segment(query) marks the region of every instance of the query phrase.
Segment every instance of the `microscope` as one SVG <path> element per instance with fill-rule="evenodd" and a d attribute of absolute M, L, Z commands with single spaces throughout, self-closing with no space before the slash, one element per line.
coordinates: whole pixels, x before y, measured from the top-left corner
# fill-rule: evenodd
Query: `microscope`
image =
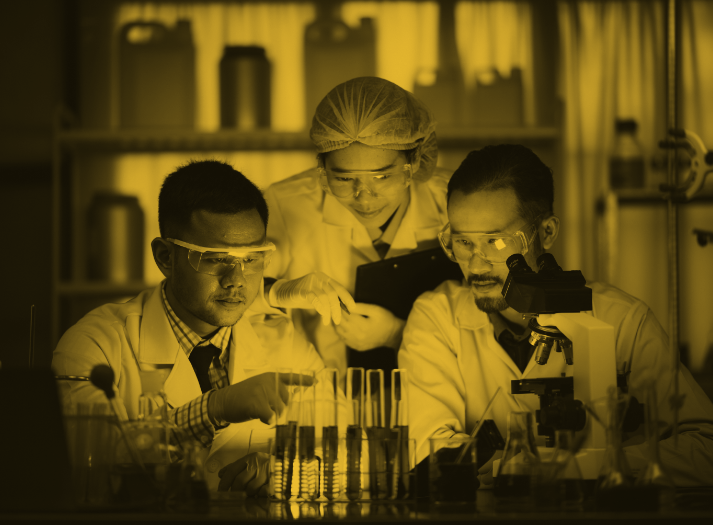
<path fill-rule="evenodd" d="M 537 394 L 540 398 L 540 408 L 536 413 L 538 435 L 545 436 L 547 448 L 554 446 L 555 430 L 584 431 L 586 436 L 577 457 L 584 479 L 597 479 L 606 446 L 606 429 L 587 415 L 585 408 L 594 400 L 607 397 L 608 389 L 612 386 L 625 387 L 625 376 L 617 377 L 614 327 L 584 312 L 592 311 L 592 290 L 586 286 L 586 281 L 580 270 L 563 271 L 552 254 L 544 253 L 537 258 L 538 272 L 534 272 L 521 254 L 515 254 L 508 258 L 509 275 L 501 292 L 508 305 L 529 320 L 530 342 L 535 348 L 534 358 L 538 365 L 545 365 L 549 359 L 560 358 L 551 353 L 560 354 L 566 365 L 561 377 L 552 377 L 512 380 L 511 394 Z M 640 410 L 630 410 L 624 425 L 625 430 L 637 429 L 639 417 L 643 419 L 642 405 L 633 403 Z M 543 327 L 536 318 L 542 314 L 554 314 Z"/>

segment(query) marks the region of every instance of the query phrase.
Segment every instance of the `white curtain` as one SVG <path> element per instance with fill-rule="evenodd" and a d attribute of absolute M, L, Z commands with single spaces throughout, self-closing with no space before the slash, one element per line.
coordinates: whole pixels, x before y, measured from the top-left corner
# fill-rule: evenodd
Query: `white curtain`
<path fill-rule="evenodd" d="M 665 65 L 664 42 L 664 7 L 662 2 L 634 1 L 616 2 L 583 1 L 579 2 L 559 2 L 558 9 L 561 48 L 559 88 L 564 105 L 563 140 L 563 198 L 564 208 L 558 212 L 563 220 L 560 238 L 565 254 L 565 264 L 568 268 L 580 269 L 588 279 L 610 278 L 606 264 L 600 258 L 601 246 L 597 244 L 597 224 L 595 208 L 598 199 L 608 193 L 608 159 L 613 145 L 615 118 L 634 118 L 639 124 L 638 136 L 646 158 L 650 159 L 664 130 L 665 108 L 663 96 L 665 85 L 663 74 Z"/>
<path fill-rule="evenodd" d="M 680 314 L 681 339 L 689 344 L 692 368 L 700 368 L 708 360 L 708 367 L 713 359 L 713 259 L 713 244 L 700 248 L 691 232 L 694 228 L 713 231 L 713 205 L 709 202 L 698 202 L 694 200 L 681 207 L 681 223 L 679 244 L 681 309 Z M 682 1 L 681 33 L 680 94 L 679 122 L 681 126 L 698 134 L 707 148 L 713 151 L 713 68 L 710 63 L 713 50 L 713 3 L 706 1 Z M 713 194 L 713 173 L 707 179 L 702 192 Z"/>
<path fill-rule="evenodd" d="M 525 125 L 532 126 L 536 124 L 534 93 L 533 58 L 532 49 L 532 15 L 530 3 L 521 1 L 495 1 L 489 2 L 462 1 L 456 3 L 455 16 L 456 25 L 455 30 L 457 47 L 466 88 L 470 90 L 474 89 L 478 82 L 485 85 L 491 84 L 495 78 L 495 70 L 503 78 L 509 78 L 513 68 L 519 68 L 522 73 L 523 101 L 523 120 Z"/>
<path fill-rule="evenodd" d="M 438 33 L 439 11 L 437 2 L 345 2 L 342 11 L 342 19 L 350 26 L 357 27 L 362 16 L 374 18 L 376 31 L 376 72 L 377 76 L 395 83 L 408 91 L 413 92 L 416 76 L 425 72 L 435 72 L 438 67 Z"/>

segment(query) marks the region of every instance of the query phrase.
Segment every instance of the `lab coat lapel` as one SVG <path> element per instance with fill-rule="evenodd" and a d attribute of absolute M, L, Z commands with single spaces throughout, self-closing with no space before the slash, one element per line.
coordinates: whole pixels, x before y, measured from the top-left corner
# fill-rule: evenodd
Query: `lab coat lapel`
<path fill-rule="evenodd" d="M 162 283 L 154 291 L 147 301 L 143 314 L 138 355 L 140 369 L 155 369 L 157 365 L 172 365 L 172 369 L 164 384 L 164 390 L 169 404 L 173 407 L 180 406 L 201 395 L 201 389 L 192 366 L 186 355 L 182 350 L 172 330 L 162 303 L 161 292 Z"/>
<path fill-rule="evenodd" d="M 488 351 L 492 352 L 496 357 L 502 361 L 517 378 L 521 378 L 523 375 L 517 366 L 495 338 L 492 324 L 489 320 L 487 314 L 478 309 L 471 294 L 468 294 L 458 306 L 457 317 L 460 328 L 484 332 L 484 338 L 489 344 Z"/>
<path fill-rule="evenodd" d="M 368 260 L 373 262 L 381 260 L 373 245 L 366 228 L 354 217 L 352 213 L 343 206 L 331 195 L 325 194 L 323 217 L 327 240 L 330 247 L 329 255 L 331 268 L 338 268 L 344 265 L 344 253 L 348 253 L 352 246 L 361 252 Z"/>
<path fill-rule="evenodd" d="M 419 239 L 435 239 L 442 226 L 437 207 L 426 183 L 412 183 L 409 188 L 409 204 L 386 257 L 394 257 L 407 254 L 418 248 Z"/>
<path fill-rule="evenodd" d="M 245 315 L 232 328 L 231 353 L 228 369 L 228 375 L 230 384 L 234 384 L 244 380 L 253 375 L 255 370 L 266 369 L 268 365 L 267 356 L 257 335 L 252 327 L 249 316 Z"/>

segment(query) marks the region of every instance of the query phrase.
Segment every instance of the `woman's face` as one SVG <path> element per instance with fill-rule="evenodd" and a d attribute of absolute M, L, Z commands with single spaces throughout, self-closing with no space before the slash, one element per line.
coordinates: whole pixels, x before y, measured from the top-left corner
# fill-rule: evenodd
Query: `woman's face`
<path fill-rule="evenodd" d="M 387 220 L 407 198 L 408 184 L 403 183 L 410 175 L 410 171 L 403 172 L 402 166 L 408 162 L 406 154 L 402 151 L 381 149 L 355 142 L 346 148 L 330 152 L 325 157 L 325 168 L 330 179 L 355 190 L 348 192 L 348 196 L 334 196 L 345 207 L 366 227 L 377 228 L 384 224 Z M 360 171 L 379 172 L 360 176 Z"/>

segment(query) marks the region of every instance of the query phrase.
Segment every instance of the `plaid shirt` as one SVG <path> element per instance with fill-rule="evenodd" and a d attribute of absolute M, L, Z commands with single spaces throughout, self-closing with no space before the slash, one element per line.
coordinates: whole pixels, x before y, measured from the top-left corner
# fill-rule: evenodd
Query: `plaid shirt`
<path fill-rule="evenodd" d="M 178 427 L 186 431 L 204 446 L 209 447 L 213 440 L 216 430 L 228 426 L 227 422 L 216 421 L 215 426 L 210 419 L 208 413 L 208 401 L 215 390 L 229 385 L 227 366 L 230 353 L 231 327 L 222 327 L 209 339 L 202 338 L 179 318 L 172 309 L 166 297 L 165 282 L 162 288 L 162 302 L 172 329 L 182 349 L 189 357 L 194 348 L 211 344 L 222 350 L 220 356 L 211 363 L 208 373 L 212 389 L 191 401 L 179 407 L 172 408 L 168 411 L 169 417 Z"/>

